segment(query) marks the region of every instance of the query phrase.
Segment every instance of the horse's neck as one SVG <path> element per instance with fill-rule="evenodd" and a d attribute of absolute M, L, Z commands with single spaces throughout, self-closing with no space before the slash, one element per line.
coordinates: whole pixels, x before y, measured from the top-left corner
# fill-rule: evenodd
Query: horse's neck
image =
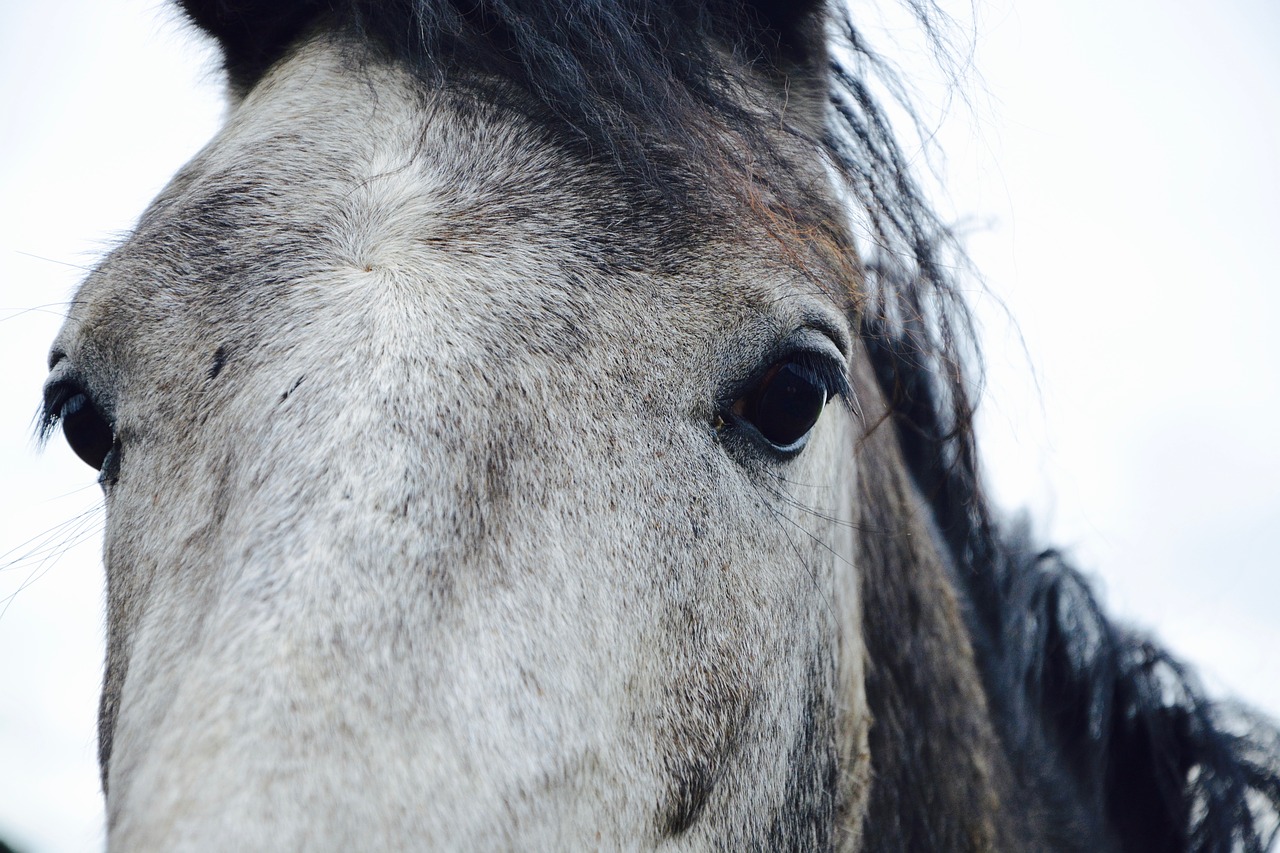
<path fill-rule="evenodd" d="M 947 548 L 917 483 L 909 473 L 890 419 L 866 406 L 867 423 L 875 425 L 859 446 L 859 563 L 864 637 L 868 662 L 866 689 L 872 721 L 869 737 L 873 778 L 863 830 L 863 849 L 879 851 L 952 850 L 1112 850 L 1116 843 L 1073 782 L 1063 774 L 1063 756 L 1048 738 L 1002 737 L 998 715 L 985 690 L 978 650 L 992 648 L 995 637 L 976 645 L 968 624 L 973 622 L 971 590 L 959 589 Z"/>
<path fill-rule="evenodd" d="M 1004 848 L 1010 830 L 1001 805 L 1008 788 L 1008 766 L 1001 755 L 969 639 L 949 576 L 921 503 L 901 461 L 890 424 L 884 422 L 863 441 L 859 461 L 859 495 L 862 512 L 860 559 L 865 638 L 869 663 L 867 689 L 873 720 L 870 734 L 873 780 L 865 828 L 865 850 L 976 850 Z"/>

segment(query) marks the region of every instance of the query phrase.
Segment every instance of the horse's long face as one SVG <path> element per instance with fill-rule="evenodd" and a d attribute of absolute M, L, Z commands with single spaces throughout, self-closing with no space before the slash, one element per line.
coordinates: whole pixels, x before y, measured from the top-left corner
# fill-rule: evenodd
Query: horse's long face
<path fill-rule="evenodd" d="M 865 770 L 865 727 L 853 533 L 853 449 L 860 429 L 848 376 L 855 353 L 845 313 L 756 225 L 702 232 L 631 207 L 606 170 L 587 166 L 506 112 L 424 89 L 389 67 L 348 67 L 334 49 L 316 45 L 291 58 L 233 110 L 225 130 L 163 193 L 130 239 L 86 283 L 54 352 L 48 399 L 77 450 L 103 470 L 111 638 L 101 726 L 112 844 L 126 850 L 452 847 L 463 850 L 676 847 L 766 848 L 808 837 L 818 847 L 841 815 L 856 827 Z"/>

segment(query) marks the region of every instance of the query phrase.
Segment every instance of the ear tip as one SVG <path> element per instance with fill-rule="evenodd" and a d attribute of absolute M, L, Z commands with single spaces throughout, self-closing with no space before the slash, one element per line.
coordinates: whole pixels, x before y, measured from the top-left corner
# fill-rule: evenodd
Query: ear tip
<path fill-rule="evenodd" d="M 824 25 L 830 4 L 829 0 L 739 0 L 741 9 L 746 13 L 758 35 L 777 47 L 780 56 L 786 56 L 791 62 L 808 63 L 814 57 L 814 48 L 825 45 Z"/>
<path fill-rule="evenodd" d="M 252 0 L 176 0 L 175 4 L 192 24 L 215 39 L 222 50 L 225 65 L 233 86 L 260 76 L 272 62 L 279 58 L 310 24 L 321 10 L 322 5 L 313 0 L 280 0 L 276 2 L 256 2 Z"/>
<path fill-rule="evenodd" d="M 378 22 L 404 15 L 406 22 L 422 15 L 419 5 L 429 11 L 437 5 L 448 7 L 458 0 L 410 0 L 387 4 L 388 9 L 368 0 L 173 0 L 178 9 L 193 25 L 218 41 L 232 88 L 247 89 L 319 20 L 359 20 L 367 16 Z M 753 34 L 793 57 L 806 56 L 813 45 L 822 43 L 821 25 L 831 0 L 733 0 L 726 4 L 703 0 L 707 6 L 746 16 Z M 639 6 L 680 6 L 670 0 L 641 0 Z M 629 5 L 627 0 L 616 0 L 621 7 Z M 473 5 L 480 9 L 487 4 L 483 1 Z"/>
<path fill-rule="evenodd" d="M 826 0 L 744 0 L 746 6 L 751 7 L 762 22 L 770 28 L 783 33 L 792 31 L 823 11 L 828 4 Z"/>

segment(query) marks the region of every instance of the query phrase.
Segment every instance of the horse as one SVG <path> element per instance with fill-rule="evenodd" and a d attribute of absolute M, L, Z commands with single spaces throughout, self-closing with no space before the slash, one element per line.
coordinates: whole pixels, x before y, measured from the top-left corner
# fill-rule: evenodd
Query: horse
<path fill-rule="evenodd" d="M 181 10 L 223 50 L 230 106 L 223 129 L 153 202 L 132 234 L 88 276 L 51 351 L 41 421 L 97 471 L 105 495 L 108 647 L 100 710 L 99 754 L 111 849 L 965 850 L 1267 850 L 1280 814 L 1280 736 L 1246 708 L 1208 700 L 1188 669 L 1153 642 L 1109 620 L 1069 560 L 999 517 L 983 493 L 973 424 L 973 332 L 949 261 L 954 242 L 914 181 L 873 82 L 886 69 L 844 11 L 819 0 L 436 0 L 250 3 L 183 0 Z M 931 6 L 911 3 L 926 30 L 938 23 Z"/>

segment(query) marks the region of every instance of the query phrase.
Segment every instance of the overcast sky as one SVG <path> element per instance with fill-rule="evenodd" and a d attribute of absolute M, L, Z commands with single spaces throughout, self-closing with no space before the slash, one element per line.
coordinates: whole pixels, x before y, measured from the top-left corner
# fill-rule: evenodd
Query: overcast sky
<path fill-rule="evenodd" d="M 1277 534 L 1280 530 L 1280 451 L 1275 424 L 1280 408 L 1280 301 L 1275 258 L 1280 232 L 1280 7 L 1271 0 L 1233 0 L 1208 6 L 1186 2 L 1076 0 L 1013 6 L 1004 0 L 978 9 L 974 75 L 963 99 L 944 111 L 946 90 L 922 86 L 921 100 L 948 116 L 937 128 L 946 192 L 942 208 L 969 223 L 969 246 L 993 293 L 1007 305 L 1016 330 L 991 296 L 973 292 L 984 321 L 990 381 L 983 416 L 985 458 L 1002 505 L 1029 510 L 1042 536 L 1068 549 L 1097 582 L 1112 611 L 1155 633 L 1198 666 L 1213 693 L 1238 695 L 1280 713 Z M 94 727 L 102 650 L 101 500 L 94 477 L 58 440 L 38 456 L 29 437 L 49 344 L 81 272 L 123 233 L 168 177 L 214 133 L 222 105 L 212 55 L 147 1 L 19 3 L 0 5 L 0 117 L 0 218 L 0 650 L 0 836 L 34 851 L 79 851 L 102 844 Z"/>

